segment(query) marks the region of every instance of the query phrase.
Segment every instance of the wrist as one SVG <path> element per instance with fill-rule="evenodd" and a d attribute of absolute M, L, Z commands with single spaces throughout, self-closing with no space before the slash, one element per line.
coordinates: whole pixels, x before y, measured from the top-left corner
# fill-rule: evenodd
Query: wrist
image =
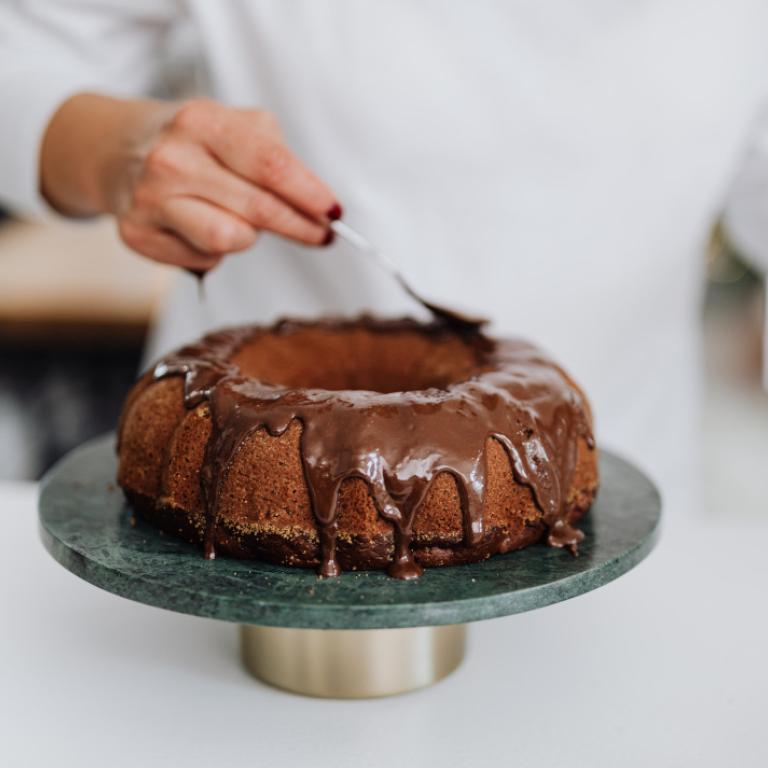
<path fill-rule="evenodd" d="M 42 194 L 51 205 L 65 215 L 84 216 L 118 212 L 130 193 L 131 182 L 140 167 L 146 148 L 152 137 L 178 108 L 171 103 L 148 100 L 123 100 L 97 94 L 83 93 L 72 96 L 61 105 L 50 120 L 43 139 L 40 158 L 40 186 Z"/>

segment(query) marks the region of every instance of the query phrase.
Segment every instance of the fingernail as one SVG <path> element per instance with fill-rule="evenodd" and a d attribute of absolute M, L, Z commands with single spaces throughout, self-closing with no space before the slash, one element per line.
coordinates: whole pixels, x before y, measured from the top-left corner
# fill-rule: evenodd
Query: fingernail
<path fill-rule="evenodd" d="M 334 242 L 335 236 L 335 232 L 329 228 L 322 242 L 322 246 L 328 246 Z"/>
<path fill-rule="evenodd" d="M 329 210 L 327 214 L 327 218 L 332 221 L 340 219 L 342 217 L 343 213 L 342 207 L 337 203 L 334 204 Z"/>

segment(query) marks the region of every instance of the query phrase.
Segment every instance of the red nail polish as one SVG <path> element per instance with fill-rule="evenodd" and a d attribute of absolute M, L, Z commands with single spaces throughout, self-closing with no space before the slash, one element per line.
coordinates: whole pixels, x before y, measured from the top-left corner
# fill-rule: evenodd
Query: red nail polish
<path fill-rule="evenodd" d="M 328 230 L 322 242 L 322 246 L 328 246 L 333 242 L 335 238 L 335 234 L 333 230 L 329 229 Z"/>
<path fill-rule="evenodd" d="M 342 217 L 343 213 L 342 207 L 337 203 L 334 204 L 329 210 L 327 214 L 327 218 L 332 221 L 340 219 Z"/>

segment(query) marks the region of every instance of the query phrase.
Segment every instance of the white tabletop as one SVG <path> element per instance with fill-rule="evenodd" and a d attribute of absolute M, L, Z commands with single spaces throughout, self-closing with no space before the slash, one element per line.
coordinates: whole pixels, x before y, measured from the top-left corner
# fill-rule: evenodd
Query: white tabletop
<path fill-rule="evenodd" d="M 468 658 L 457 672 L 433 688 L 388 699 L 350 702 L 308 699 L 274 690 L 253 680 L 239 666 L 234 626 L 146 607 L 103 592 L 68 573 L 46 554 L 37 536 L 36 487 L 30 484 L 0 484 L 0 509 L 4 520 L 0 599 L 4 616 L 0 636 L 0 764 L 10 766 L 119 767 L 264 765 L 269 766 L 463 766 L 673 766 L 768 766 L 768 661 L 768 557 L 766 553 L 768 521 L 741 520 L 734 528 L 713 519 L 687 526 L 669 524 L 655 553 L 635 570 L 606 587 L 567 602 L 529 613 L 472 626 Z"/>

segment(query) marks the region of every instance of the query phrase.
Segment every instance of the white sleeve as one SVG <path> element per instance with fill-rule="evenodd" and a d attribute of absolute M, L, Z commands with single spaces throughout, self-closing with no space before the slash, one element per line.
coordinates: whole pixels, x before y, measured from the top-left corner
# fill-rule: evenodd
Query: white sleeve
<path fill-rule="evenodd" d="M 121 96 L 144 94 L 150 89 L 157 75 L 157 63 L 168 32 L 178 13 L 176 0 L 3 0 L 0 4 L 0 204 L 19 213 L 35 214 L 50 210 L 39 193 L 38 168 L 40 143 L 51 116 L 67 97 L 81 90 L 98 90 Z"/>
<path fill-rule="evenodd" d="M 740 254 L 760 271 L 764 274 L 768 274 L 768 109 L 760 117 L 733 180 L 726 202 L 723 218 L 724 227 L 728 236 Z"/>

